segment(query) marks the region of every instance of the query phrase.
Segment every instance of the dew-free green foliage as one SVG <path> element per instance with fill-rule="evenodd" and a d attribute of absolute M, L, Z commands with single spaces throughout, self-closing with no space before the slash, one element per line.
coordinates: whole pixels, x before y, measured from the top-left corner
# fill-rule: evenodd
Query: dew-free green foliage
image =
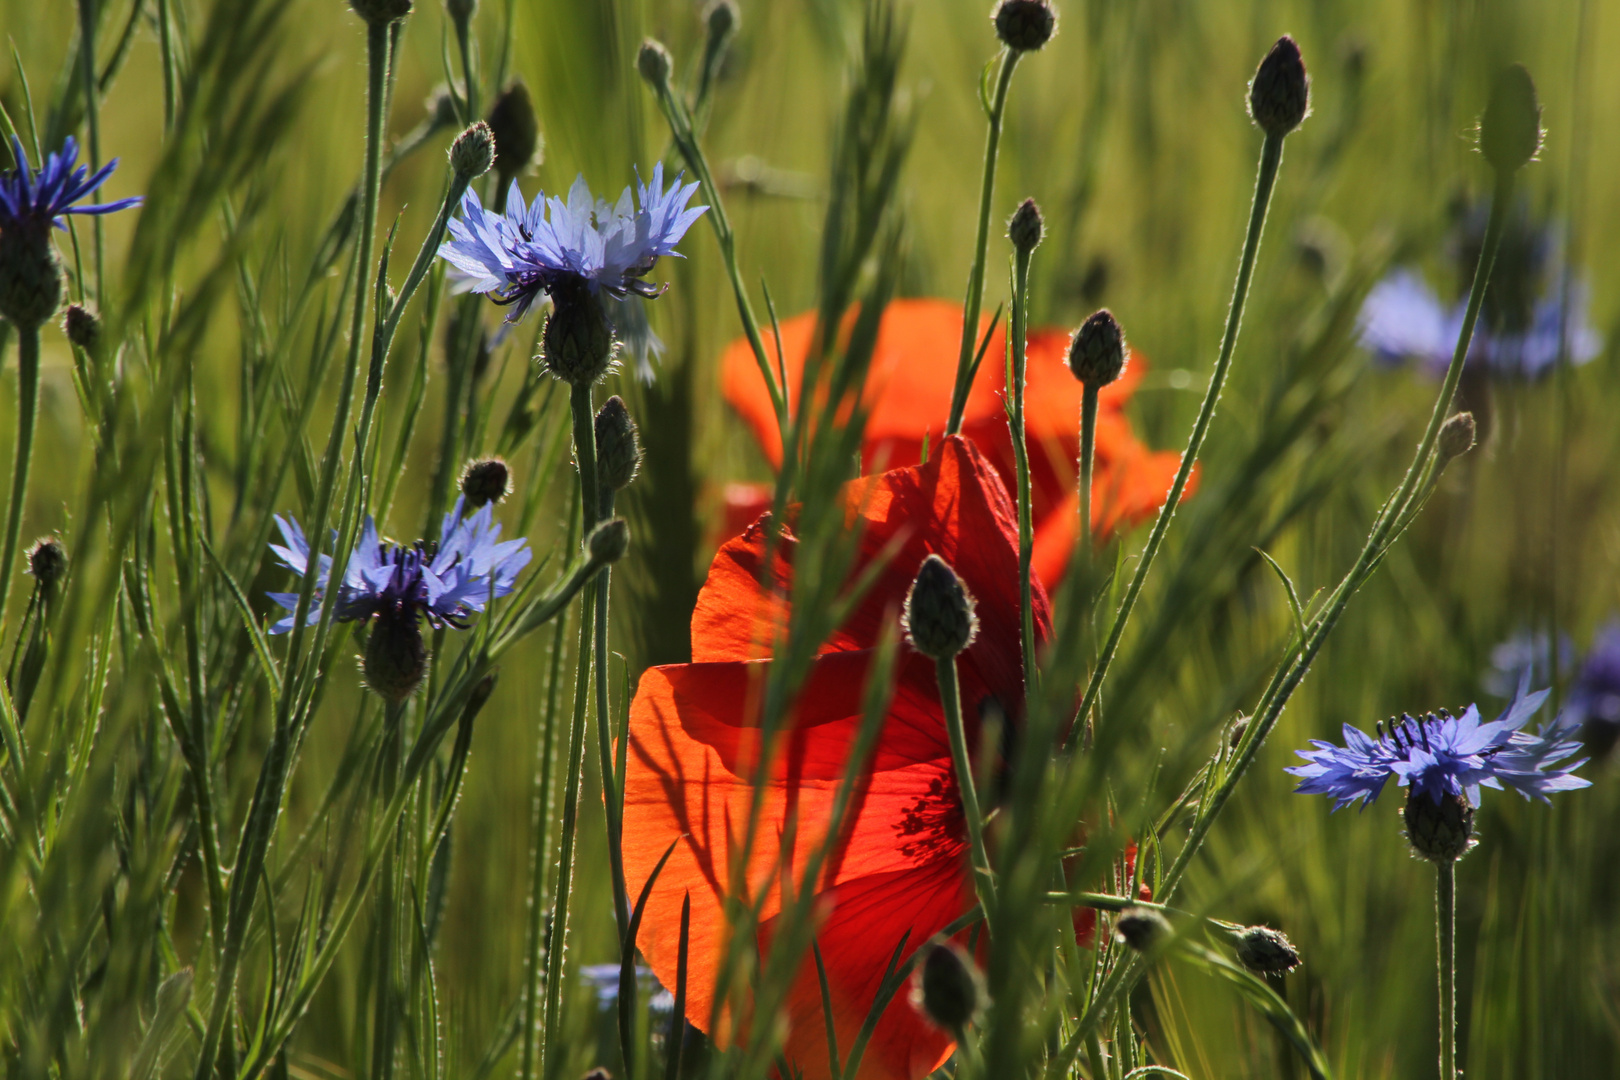
<path fill-rule="evenodd" d="M 9 672 L 0 708 L 0 1060 L 13 1076 L 577 1077 L 593 1065 L 665 1076 L 667 1011 L 615 1013 L 577 967 L 620 962 L 608 844 L 602 766 L 643 667 L 688 659 L 690 608 L 718 539 L 724 483 L 771 478 L 763 456 L 719 399 L 716 355 L 743 331 L 739 289 L 762 342 L 775 314 L 861 315 L 813 364 L 827 393 L 784 402 L 795 436 L 778 502 L 803 501 L 795 611 L 764 699 L 778 722 L 844 600 L 852 548 L 834 500 L 859 444 L 861 414 L 835 408 L 865 377 L 877 315 L 890 296 L 963 296 L 980 229 L 986 114 L 1001 68 L 987 0 L 745 0 L 723 40 L 691 0 L 482 1 L 464 39 L 438 3 L 371 32 L 342 0 L 1 0 L 0 121 L 35 153 L 71 134 L 120 167 L 101 196 L 146 195 L 145 206 L 58 233 L 70 300 L 101 316 L 88 349 L 48 323 L 23 537 L 60 536 L 70 570 L 47 604 L 14 569 L 0 642 Z M 1311 114 L 1285 144 L 1227 380 L 1187 499 L 1170 522 L 1100 690 L 1084 754 L 1020 756 L 1018 793 L 985 831 L 997 873 L 989 995 L 963 1074 L 1019 1075 L 1017 1062 L 1072 1061 L 1073 1075 L 1119 1079 L 1152 1062 L 1191 1077 L 1413 1077 L 1435 1072 L 1434 869 L 1408 856 L 1395 799 L 1358 814 L 1290 793 L 1292 749 L 1404 710 L 1502 704 L 1479 685 L 1493 645 L 1519 630 L 1570 634 L 1579 650 L 1620 603 L 1620 276 L 1606 255 L 1620 240 L 1611 176 L 1620 164 L 1620 6 L 1600 0 L 1508 0 L 1487 4 L 1061 0 L 1057 35 L 1010 75 L 991 199 L 982 310 L 1013 303 L 1004 222 L 1027 195 L 1041 204 L 1046 238 L 1019 270 L 1020 325 L 1073 327 L 1105 304 L 1151 367 L 1130 416 L 1151 446 L 1184 447 L 1223 342 L 1263 138 L 1246 117 L 1247 80 L 1280 33 L 1293 34 L 1311 70 Z M 613 504 L 632 536 L 603 605 L 582 543 L 569 391 L 537 365 L 540 313 L 503 332 L 493 304 L 451 293 L 431 238 L 456 190 L 449 143 L 516 80 L 526 85 L 542 134 L 522 188 L 562 194 L 579 173 L 610 199 L 661 158 L 721 200 L 651 276 L 672 286 L 646 309 L 667 350 L 648 385 L 628 360 L 586 402 L 621 394 L 644 450 L 640 471 Z M 1531 383 L 1462 381 L 1480 444 L 1458 460 L 1346 609 L 1261 746 L 1244 721 L 1356 558 L 1425 429 L 1439 380 L 1374 364 L 1354 340 L 1361 298 L 1395 264 L 1420 265 L 1448 299 L 1469 287 L 1446 244 L 1456 204 L 1488 199 L 1494 182 L 1471 134 L 1497 71 L 1517 60 L 1536 77 L 1547 138 L 1513 197 L 1553 222 L 1608 341 L 1598 358 Z M 1459 1060 L 1469 1078 L 1620 1077 L 1620 845 L 1614 765 L 1585 766 L 1594 786 L 1542 806 L 1498 795 L 1476 814 L 1480 846 L 1456 867 Z M 428 631 L 428 681 L 397 710 L 362 685 L 365 628 L 334 621 L 271 639 L 269 592 L 301 587 L 269 552 L 274 513 L 351 538 L 368 512 L 388 537 L 434 536 L 466 461 L 499 454 L 513 482 L 495 517 L 536 552 L 519 590 L 463 630 Z M 1094 669 L 1150 532 L 1144 526 L 1055 589 L 1057 641 L 1030 715 L 1051 746 Z M 1105 930 L 1130 890 L 1114 858 L 1135 837 L 1144 879 L 1161 887 L 1198 820 L 1208 829 L 1170 905 L 1184 938 L 1128 995 L 1093 996 L 1143 968 Z M 1283 929 L 1304 962 L 1288 975 L 1256 976 L 1233 964 L 1230 937 L 1177 912 Z M 1058 932 L 1062 888 L 1094 894 L 1116 983 Z M 765 1076 L 775 1053 L 763 1024 L 727 1056 L 689 1045 L 684 1075 Z M 18 331 L 0 322 L 0 447 L 16 439 Z M 770 1008 L 788 973 L 729 956 L 730 992 Z M 1200 770 L 1229 769 L 1252 747 L 1253 762 L 1214 821 L 1199 818 Z M 576 852 L 565 955 L 547 957 L 565 831 Z M 636 70 L 645 36 L 669 46 L 673 112 Z M 1065 886 L 1048 872 L 1084 820 L 1091 851 Z M 813 955 L 806 919 L 786 920 L 794 955 Z M 595 655 L 600 690 L 577 677 L 581 655 Z"/>

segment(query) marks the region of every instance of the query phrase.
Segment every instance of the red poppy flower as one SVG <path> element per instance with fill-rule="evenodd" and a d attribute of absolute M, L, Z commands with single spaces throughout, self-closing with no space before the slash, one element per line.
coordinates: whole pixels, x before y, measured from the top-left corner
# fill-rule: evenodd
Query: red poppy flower
<path fill-rule="evenodd" d="M 891 301 L 881 323 L 865 394 L 870 413 L 862 456 L 868 470 L 916 464 L 926 437 L 937 443 L 948 417 L 962 326 L 961 305 L 931 298 Z M 1032 515 L 1035 527 L 1033 565 L 1046 582 L 1059 580 L 1073 545 L 1078 522 L 1077 469 L 1081 388 L 1065 365 L 1069 338 L 1060 330 L 1032 330 L 1027 338 L 1026 423 L 1030 445 Z M 1100 538 L 1142 522 L 1161 507 L 1179 463 L 1179 453 L 1150 451 L 1134 435 L 1123 409 L 1148 367 L 1140 353 L 1132 352 L 1123 377 L 1101 391 L 1094 461 L 1092 512 L 1094 534 Z M 1003 403 L 1006 341 L 1003 322 L 991 339 L 964 414 L 963 433 L 981 447 L 1009 488 L 1015 480 L 1013 449 Z M 722 390 L 775 466 L 781 463 L 781 442 L 769 396 L 748 341 L 740 339 L 730 344 L 721 359 Z M 780 327 L 789 383 L 797 388 L 815 328 L 814 312 L 787 319 Z M 769 506 L 770 490 L 759 485 L 726 485 L 727 534 L 737 533 Z M 774 365 L 776 350 L 769 334 L 766 348 Z"/>
<path fill-rule="evenodd" d="M 899 548 L 863 601 L 818 654 L 769 770 L 763 817 L 745 862 L 750 899 L 762 901 L 758 947 L 767 953 L 780 911 L 781 874 L 799 882 L 809 855 L 825 839 L 832 802 L 859 727 L 864 687 L 881 626 L 895 620 L 918 565 L 932 552 L 949 562 L 978 601 L 979 634 L 957 663 L 970 745 L 977 745 L 978 716 L 993 702 L 1016 723 L 1023 709 L 1014 506 L 994 467 L 968 439 L 938 440 L 928 463 L 864 478 L 845 489 L 850 512 L 863 518 L 864 532 L 854 572 L 859 574 L 892 542 Z M 674 985 L 682 898 L 691 896 L 688 1017 L 701 1028 L 709 1026 L 717 973 L 729 935 L 723 904 L 752 802 L 758 739 L 757 698 L 770 662 L 759 654 L 783 610 L 760 588 L 768 522 L 759 521 L 720 549 L 698 600 L 692 625 L 694 663 L 653 668 L 643 676 L 631 708 L 625 790 L 624 860 L 629 891 L 635 897 L 670 844 L 678 841 L 651 894 L 637 943 L 661 981 Z M 846 1055 L 868 1012 L 892 952 L 904 936 L 908 950 L 923 944 L 973 905 L 965 830 L 933 662 L 905 647 L 897 663 L 896 688 L 867 772 L 815 887 L 821 921 L 816 938 L 826 966 L 838 1045 Z M 902 992 L 879 1020 L 859 1072 L 859 1080 L 917 1080 L 944 1062 L 951 1040 L 918 1013 Z M 791 986 L 785 1058 L 809 1080 L 829 1075 L 821 995 L 813 961 L 807 958 Z M 788 531 L 772 576 L 788 596 L 796 542 Z M 1052 623 L 1046 594 L 1038 580 L 1033 589 L 1036 637 L 1047 641 Z M 791 817 L 798 831 L 791 850 L 780 850 Z M 730 1041 L 724 1017 L 716 1041 Z"/>

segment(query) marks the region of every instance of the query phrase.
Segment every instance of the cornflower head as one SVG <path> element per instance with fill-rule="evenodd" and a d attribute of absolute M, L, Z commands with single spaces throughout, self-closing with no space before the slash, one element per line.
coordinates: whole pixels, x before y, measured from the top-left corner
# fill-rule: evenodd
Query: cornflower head
<path fill-rule="evenodd" d="M 66 214 L 101 215 L 137 205 L 143 200 L 138 195 L 106 203 L 81 205 L 112 173 L 119 162 L 116 158 L 91 175 L 87 165 L 77 165 L 77 141 L 69 135 L 60 151 L 48 154 L 39 169 L 32 168 L 20 139 L 13 135 L 10 145 L 17 168 L 0 173 L 0 314 L 20 326 L 40 326 L 54 314 L 61 297 L 61 276 L 58 261 L 49 241 L 50 227 L 65 228 Z"/>
<path fill-rule="evenodd" d="M 459 273 L 456 289 L 487 294 L 495 303 L 510 306 L 506 322 L 520 321 L 543 292 L 554 307 L 546 331 L 546 359 L 554 374 L 571 382 L 592 382 L 608 369 L 614 332 L 629 330 L 632 338 L 646 333 L 644 315 L 636 310 L 614 319 L 600 302 L 605 295 L 619 301 L 657 297 L 664 287 L 645 280 L 661 256 L 678 255 L 674 247 L 707 206 L 687 207 L 698 184 L 682 184 L 679 176 L 665 189 L 662 163 L 655 164 L 651 181 L 626 188 L 615 205 L 594 197 L 582 177 L 577 178 L 565 199 L 540 194 L 528 205 L 514 181 L 510 187 L 504 214 L 486 210 L 473 189 L 463 197 L 461 218 L 449 222 L 451 236 L 438 251 Z"/>
<path fill-rule="evenodd" d="M 1575 654 L 1574 644 L 1568 635 L 1560 633 L 1557 638 L 1557 670 L 1550 669 L 1553 652 L 1550 635 L 1544 630 L 1537 631 L 1521 628 L 1492 648 L 1489 657 L 1489 667 L 1482 676 L 1481 685 L 1489 694 L 1501 698 L 1512 698 L 1519 683 L 1528 672 L 1532 684 L 1545 684 L 1554 681 L 1558 672 L 1569 671 L 1573 666 Z"/>
<path fill-rule="evenodd" d="M 1580 727 L 1582 739 L 1596 755 L 1607 753 L 1620 735 L 1620 618 L 1612 618 L 1596 636 L 1573 681 L 1565 714 L 1570 725 Z"/>
<path fill-rule="evenodd" d="M 322 554 L 308 623 L 315 624 L 325 603 L 334 602 L 333 617 L 339 621 L 359 621 L 372 623 L 363 663 L 367 681 L 378 693 L 397 705 L 419 685 L 427 660 L 419 623 L 424 616 L 432 627 L 466 629 L 467 620 L 490 600 L 511 593 L 517 575 L 532 557 L 524 538 L 500 542 L 501 526 L 492 522 L 492 505 L 486 504 L 469 517 L 463 517 L 464 496 L 443 519 L 439 540 L 406 545 L 380 539 L 374 522 L 368 515 L 334 599 L 330 594 L 331 555 Z M 275 517 L 285 543 L 270 545 L 284 566 L 301 575 L 308 569 L 309 545 L 296 519 Z M 293 629 L 298 593 L 269 593 L 288 614 L 269 628 L 274 635 Z"/>

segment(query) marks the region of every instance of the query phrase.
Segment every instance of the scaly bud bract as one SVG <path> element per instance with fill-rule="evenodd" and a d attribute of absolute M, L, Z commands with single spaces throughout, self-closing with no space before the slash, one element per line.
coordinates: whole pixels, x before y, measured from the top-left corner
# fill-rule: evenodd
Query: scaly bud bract
<path fill-rule="evenodd" d="M 1261 63 L 1250 85 L 1249 110 L 1253 121 L 1269 135 L 1285 136 L 1299 126 L 1309 111 L 1309 77 L 1298 45 L 1291 36 L 1285 35 L 1276 41 Z"/>
<path fill-rule="evenodd" d="M 1299 966 L 1301 961 L 1297 950 L 1282 932 L 1262 926 L 1250 926 L 1234 933 L 1237 959 L 1245 967 L 1260 974 L 1279 974 L 1288 972 Z"/>
<path fill-rule="evenodd" d="M 938 555 L 931 554 L 924 559 L 908 593 L 902 617 L 908 639 L 917 651 L 935 660 L 953 658 L 972 644 L 978 627 L 974 601 L 952 568 Z"/>
<path fill-rule="evenodd" d="M 598 475 L 603 486 L 609 491 L 616 492 L 628 486 L 635 477 L 641 461 L 641 453 L 637 428 L 621 398 L 615 394 L 607 400 L 596 414 L 594 424 Z"/>
<path fill-rule="evenodd" d="M 1124 372 L 1127 360 L 1127 349 L 1122 327 L 1108 309 L 1101 309 L 1088 316 L 1072 337 L 1068 354 L 1068 365 L 1073 375 L 1086 386 L 1099 389 L 1118 380 Z"/>
<path fill-rule="evenodd" d="M 1403 813 L 1408 839 L 1416 855 L 1432 862 L 1455 862 L 1475 845 L 1472 838 L 1474 810 L 1465 795 L 1446 794 L 1437 802 L 1415 786 L 1410 790 Z"/>
<path fill-rule="evenodd" d="M 367 686 L 390 704 L 398 706 L 410 697 L 421 684 L 428 666 L 428 655 L 415 611 L 405 604 L 398 609 L 383 609 L 373 621 L 362 661 L 363 673 Z"/>
<path fill-rule="evenodd" d="M 460 479 L 460 489 L 466 499 L 470 509 L 477 509 L 489 503 L 500 503 L 512 492 L 510 471 L 506 462 L 498 457 L 469 461 L 463 469 Z"/>
<path fill-rule="evenodd" d="M 1026 198 L 1019 206 L 1010 219 L 1008 227 L 1008 236 L 1017 251 L 1025 253 L 1033 251 L 1040 243 L 1044 235 L 1044 222 L 1040 209 L 1033 198 Z"/>
<path fill-rule="evenodd" d="M 63 291 L 61 263 L 45 229 L 21 225 L 0 230 L 0 315 L 19 327 L 39 327 L 51 319 L 60 305 Z"/>
<path fill-rule="evenodd" d="M 494 163 L 497 153 L 497 148 L 491 129 L 485 121 L 477 121 L 459 134 L 454 141 L 449 152 L 449 161 L 456 175 L 470 180 L 487 173 Z"/>
<path fill-rule="evenodd" d="M 992 16 L 998 38 L 1009 48 L 1021 52 L 1037 51 L 1043 47 L 1055 33 L 1057 17 L 1056 12 L 1049 0 L 1002 0 L 993 11 Z"/>
<path fill-rule="evenodd" d="M 587 538 L 586 544 L 590 557 L 598 563 L 611 564 L 622 558 L 627 551 L 630 539 L 629 526 L 623 518 L 613 518 L 598 525 Z"/>
<path fill-rule="evenodd" d="M 571 385 L 592 385 L 608 373 L 612 363 L 615 346 L 612 330 L 600 297 L 582 282 L 564 280 L 553 286 L 551 293 L 552 305 L 542 336 L 543 362 L 553 375 Z"/>

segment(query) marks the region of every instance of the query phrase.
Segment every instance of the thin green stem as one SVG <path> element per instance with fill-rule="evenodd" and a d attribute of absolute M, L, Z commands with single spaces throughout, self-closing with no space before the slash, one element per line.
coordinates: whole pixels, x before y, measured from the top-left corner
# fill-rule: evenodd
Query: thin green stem
<path fill-rule="evenodd" d="M 20 538 L 21 524 L 26 498 L 39 397 L 40 340 L 38 326 L 18 326 L 18 405 L 14 463 L 3 553 L 0 557 L 0 625 L 2 625 Z"/>
<path fill-rule="evenodd" d="M 1012 412 L 1010 423 L 1015 462 L 1019 546 L 1018 557 L 1023 675 L 1027 692 L 1032 692 L 1038 676 L 1036 660 L 1032 594 L 1032 560 L 1033 540 L 1031 484 L 1027 442 L 1025 393 L 1026 389 L 1026 370 L 1028 275 L 1033 248 L 1015 252 L 1011 322 L 1012 376 Z"/>
<path fill-rule="evenodd" d="M 953 435 L 960 432 L 969 391 L 979 319 L 982 303 L 991 212 L 1003 116 L 1013 73 L 1022 54 L 1016 50 L 1003 50 L 994 96 L 989 108 L 974 256 L 970 269 L 963 314 L 964 321 L 951 407 L 946 434 Z"/>
<path fill-rule="evenodd" d="M 954 658 L 943 658 L 936 661 L 938 683 L 950 741 L 953 763 L 970 839 L 974 885 L 980 908 L 987 912 L 994 911 L 994 884 L 983 835 L 983 821 L 970 759 L 961 709 L 957 671 Z"/>
<path fill-rule="evenodd" d="M 1450 859 L 1437 862 L 1436 910 L 1439 995 L 1439 1072 L 1441 1080 L 1457 1080 L 1456 1051 L 1455 920 L 1455 862 Z"/>
<path fill-rule="evenodd" d="M 99 121 L 100 83 L 96 73 L 95 54 L 95 33 L 96 25 L 94 0 L 79 0 L 83 86 L 87 134 L 87 149 L 89 160 L 89 170 L 92 175 L 100 168 Z M 96 295 L 98 304 L 105 310 L 105 298 L 103 285 L 104 231 L 101 216 L 96 214 L 92 224 L 96 271 Z"/>
<path fill-rule="evenodd" d="M 1079 501 L 1078 539 L 1077 551 L 1089 562 L 1093 551 L 1092 522 L 1092 495 L 1096 426 L 1099 402 L 1099 388 L 1086 383 L 1083 389 L 1079 459 L 1078 497 Z"/>
<path fill-rule="evenodd" d="M 1221 348 L 1205 396 L 1174 479 L 1144 547 L 1099 659 L 1089 681 L 1067 741 L 1072 750 L 1100 693 L 1101 686 L 1120 643 L 1139 595 L 1196 463 L 1229 372 L 1269 204 L 1282 154 L 1284 135 L 1267 134 L 1264 141 L 1249 222 Z"/>

